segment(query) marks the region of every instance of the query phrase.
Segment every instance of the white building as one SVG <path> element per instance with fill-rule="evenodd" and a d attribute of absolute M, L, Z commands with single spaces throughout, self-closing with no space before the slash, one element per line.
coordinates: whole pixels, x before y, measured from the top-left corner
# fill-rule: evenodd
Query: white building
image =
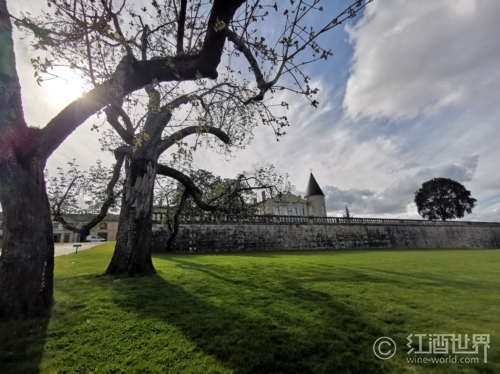
<path fill-rule="evenodd" d="M 305 216 L 326 217 L 326 213 L 325 196 L 314 177 L 311 172 L 304 199 L 299 194 L 299 196 L 289 193 L 267 200 L 263 191 L 263 198 L 261 214 L 296 216 Z"/>

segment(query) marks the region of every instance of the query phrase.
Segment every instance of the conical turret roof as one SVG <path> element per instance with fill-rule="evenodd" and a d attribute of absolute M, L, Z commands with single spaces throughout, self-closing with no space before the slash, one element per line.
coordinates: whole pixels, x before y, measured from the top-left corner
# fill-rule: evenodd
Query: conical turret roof
<path fill-rule="evenodd" d="M 312 173 L 311 172 L 308 184 L 306 190 L 305 194 L 305 198 L 309 196 L 320 195 L 325 196 L 317 182 Z"/>

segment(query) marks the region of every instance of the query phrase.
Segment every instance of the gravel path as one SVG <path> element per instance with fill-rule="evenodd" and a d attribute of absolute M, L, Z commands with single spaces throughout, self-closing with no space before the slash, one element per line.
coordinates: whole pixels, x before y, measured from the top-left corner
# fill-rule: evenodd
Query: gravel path
<path fill-rule="evenodd" d="M 55 245 L 55 256 L 66 255 L 66 254 L 75 253 L 76 248 L 72 246 L 76 244 L 81 244 L 81 247 L 77 248 L 79 252 L 83 250 L 89 249 L 95 246 L 102 244 L 101 242 L 94 242 L 90 243 L 71 243 L 65 244 Z"/>

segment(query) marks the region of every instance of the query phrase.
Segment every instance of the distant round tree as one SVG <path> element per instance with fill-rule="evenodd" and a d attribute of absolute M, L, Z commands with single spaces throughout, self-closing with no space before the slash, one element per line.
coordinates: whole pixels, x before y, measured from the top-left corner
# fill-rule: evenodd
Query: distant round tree
<path fill-rule="evenodd" d="M 462 184 L 451 179 L 445 178 L 434 178 L 424 183 L 420 189 L 415 192 L 415 201 L 419 214 L 423 217 L 431 220 L 440 218 L 444 221 L 456 218 L 462 218 L 466 212 L 470 214 L 477 200 L 471 197 L 471 192 L 466 189 Z"/>

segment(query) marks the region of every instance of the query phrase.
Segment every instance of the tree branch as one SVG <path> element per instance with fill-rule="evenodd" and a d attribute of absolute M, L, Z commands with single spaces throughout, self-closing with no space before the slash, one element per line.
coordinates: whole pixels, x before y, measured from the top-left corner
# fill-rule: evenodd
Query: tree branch
<path fill-rule="evenodd" d="M 132 146 L 120 146 L 115 149 L 114 152 L 115 159 L 117 159 L 117 161 L 121 154 L 132 155 L 133 151 L 133 150 Z"/>
<path fill-rule="evenodd" d="M 254 74 L 256 79 L 257 85 L 260 91 L 257 95 L 245 102 L 246 105 L 252 101 L 258 101 L 263 100 L 265 94 L 270 87 L 272 87 L 272 83 L 266 82 L 256 59 L 244 41 L 243 38 L 239 37 L 236 33 L 228 28 L 223 31 L 227 37 L 235 46 L 237 50 L 243 53 L 249 63 L 252 70 Z"/>
<path fill-rule="evenodd" d="M 167 138 L 163 140 L 160 144 L 159 150 L 160 150 L 159 154 L 161 154 L 176 143 L 176 142 L 181 140 L 190 135 L 197 133 L 209 133 L 214 135 L 218 137 L 222 141 L 227 144 L 231 143 L 228 135 L 222 130 L 217 128 L 211 127 L 190 126 L 176 132 Z"/>
<path fill-rule="evenodd" d="M 147 55 L 148 39 L 149 29 L 148 25 L 144 25 L 146 26 L 143 26 L 143 29 L 141 37 L 141 56 L 143 61 L 147 60 Z M 142 24 L 142 20 L 141 18 L 141 22 Z"/>
<path fill-rule="evenodd" d="M 106 116 L 107 121 L 115 130 L 126 143 L 132 145 L 134 139 L 133 130 L 132 132 L 124 128 L 118 120 L 118 112 L 115 106 L 110 106 L 104 110 Z M 129 116 L 125 117 L 130 121 Z"/>
<path fill-rule="evenodd" d="M 215 211 L 217 208 L 217 206 L 212 206 L 205 203 L 202 199 L 202 192 L 194 183 L 188 176 L 177 170 L 172 168 L 165 165 L 157 164 L 157 174 L 166 176 L 175 179 L 182 184 L 192 197 L 198 207 L 203 210 L 208 211 Z"/>
<path fill-rule="evenodd" d="M 183 53 L 183 47 L 185 27 L 186 14 L 187 4 L 187 0 L 181 0 L 181 5 L 179 17 L 178 22 L 177 43 L 177 54 L 179 55 Z"/>
<path fill-rule="evenodd" d="M 191 195 L 193 199 L 200 209 L 209 211 L 213 211 L 218 208 L 215 206 L 211 206 L 202 201 L 202 192 L 194 183 L 188 176 L 177 170 L 162 164 L 157 164 L 156 169 L 156 174 L 167 176 L 177 180 L 182 184 Z M 122 157 L 126 154 L 132 155 L 133 151 L 132 146 L 120 146 L 114 150 L 115 157 Z"/>
<path fill-rule="evenodd" d="M 122 192 L 116 193 L 118 194 L 113 193 L 114 188 L 116 184 L 119 179 L 121 169 L 124 163 L 125 153 L 119 153 L 117 157 L 117 161 L 114 167 L 112 177 L 107 185 L 106 190 L 107 197 L 100 209 L 99 213 L 90 221 L 85 224 L 80 228 L 75 227 L 67 222 L 59 210 L 59 215 L 55 215 L 54 219 L 61 223 L 65 229 L 72 231 L 81 235 L 88 236 L 92 228 L 93 228 L 105 218 L 108 213 L 110 207 L 112 206 L 116 199 Z"/>
<path fill-rule="evenodd" d="M 168 239 L 166 244 L 167 252 L 171 251 L 173 242 L 174 242 L 176 237 L 177 237 L 178 232 L 180 223 L 180 219 L 179 219 L 190 195 L 187 189 L 185 189 L 183 193 L 175 214 L 174 217 L 174 224 L 173 229 Z"/>
<path fill-rule="evenodd" d="M 117 113 L 122 119 L 125 125 L 126 130 L 131 134 L 133 135 L 135 130 L 131 120 L 127 113 L 126 112 L 121 106 L 112 104 Z"/>
<path fill-rule="evenodd" d="M 133 52 L 132 49 L 127 41 L 124 36 L 121 29 L 117 15 L 119 14 L 125 5 L 125 0 L 120 10 L 116 13 L 112 12 L 111 6 L 112 2 L 111 1 L 109 6 L 108 8 L 106 0 L 101 0 L 101 2 L 105 10 L 108 12 L 112 19 L 115 27 L 116 32 L 118 35 L 118 40 L 124 47 L 126 49 L 127 55 L 132 56 L 133 56 Z"/>
<path fill-rule="evenodd" d="M 138 61 L 128 53 L 119 64 L 113 78 L 99 85 L 79 99 L 70 104 L 65 108 L 43 128 L 41 137 L 37 141 L 38 145 L 37 149 L 26 149 L 25 155 L 36 152 L 41 156 L 46 158 L 80 125 L 93 114 L 112 102 L 122 98 L 129 93 L 142 88 L 155 80 L 159 82 L 196 80 L 202 78 L 217 78 L 217 68 L 220 62 L 226 37 L 217 25 L 224 24 L 226 28 L 235 13 L 244 0 L 214 0 L 209 20 L 202 50 L 199 54 L 191 56 L 184 55 L 144 61 Z"/>
<path fill-rule="evenodd" d="M 63 196 L 60 201 L 57 202 L 56 207 L 55 215 L 60 215 L 61 213 L 61 207 L 64 202 L 66 199 L 69 193 L 76 181 L 77 180 L 83 177 L 82 175 L 75 177 L 71 182 L 66 190 L 65 194 Z"/>

